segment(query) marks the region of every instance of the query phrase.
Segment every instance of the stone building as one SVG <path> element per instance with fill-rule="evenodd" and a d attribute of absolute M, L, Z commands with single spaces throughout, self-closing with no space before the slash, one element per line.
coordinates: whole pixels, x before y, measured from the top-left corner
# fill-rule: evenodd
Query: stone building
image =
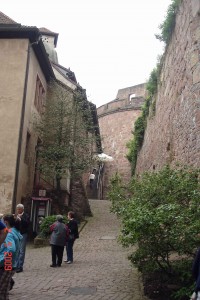
<path fill-rule="evenodd" d="M 0 212 L 14 212 L 16 204 L 28 199 L 30 200 L 25 203 L 29 212 L 36 213 L 46 213 L 50 208 L 50 200 L 46 206 L 47 198 L 45 189 L 37 191 L 39 194 L 33 194 L 34 189 L 37 178 L 36 169 L 36 158 L 38 141 L 38 137 L 34 131 L 32 119 L 33 113 L 39 116 L 43 112 L 49 83 L 52 80 L 56 80 L 72 91 L 78 90 L 85 93 L 81 86 L 77 83 L 75 75 L 70 69 L 64 67 L 59 64 L 55 48 L 57 44 L 58 34 L 44 28 L 39 29 L 34 26 L 23 26 L 0 12 L 0 62 L 1 66 L 0 73 L 0 101 L 1 105 L 0 116 L 1 120 L 0 133 Z M 95 128 L 95 135 L 99 135 L 98 123 L 95 105 L 87 101 L 86 95 L 84 100 L 91 109 L 92 118 Z M 69 188 L 70 182 L 65 181 L 66 194 L 69 194 Z M 38 205 L 33 206 L 34 201 L 43 201 L 40 208 Z M 53 188 L 50 184 L 46 183 L 45 188 Z M 100 151 L 100 144 L 98 143 L 96 151 Z M 84 188 L 79 186 L 79 191 Z"/>
<path fill-rule="evenodd" d="M 134 128 L 134 124 L 141 112 L 141 106 L 143 105 L 145 96 L 145 84 L 140 84 L 138 85 L 122 89 L 119 90 L 117 94 L 116 99 L 110 102 L 99 107 L 97 110 L 101 135 L 103 152 L 113 157 L 115 159 L 111 162 L 106 162 L 104 168 L 104 197 L 106 197 L 107 192 L 110 178 L 117 172 L 120 174 L 124 182 L 128 182 L 131 177 L 131 167 L 129 162 L 126 157 L 127 151 L 126 143 L 132 138 L 132 132 Z"/>
<path fill-rule="evenodd" d="M 137 161 L 136 173 L 140 174 L 145 171 L 160 170 L 164 165 L 168 164 L 175 167 L 177 163 L 196 167 L 200 168 L 200 0 L 182 0 L 180 4 L 176 17 L 176 24 L 171 38 L 164 55 L 156 99 L 156 104 L 155 115 L 149 118 L 147 124 L 142 148 L 139 153 Z"/>

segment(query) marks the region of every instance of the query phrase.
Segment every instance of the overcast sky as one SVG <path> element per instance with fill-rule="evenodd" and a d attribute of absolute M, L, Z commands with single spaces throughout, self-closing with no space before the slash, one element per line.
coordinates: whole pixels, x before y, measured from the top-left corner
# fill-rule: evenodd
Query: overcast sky
<path fill-rule="evenodd" d="M 99 106 L 115 99 L 118 89 L 136 85 L 147 81 L 151 70 L 155 67 L 158 55 L 163 52 L 163 44 L 155 39 L 155 34 L 159 32 L 158 26 L 164 19 L 166 12 L 171 0 L 59 0 L 55 1 L 39 0 L 32 1 L 18 0 L 3 0 L 0 8 L 2 12 L 23 25 L 45 27 L 59 34 L 57 48 L 59 63 L 75 72 L 77 80 L 82 87 L 86 89 L 89 100 Z"/>

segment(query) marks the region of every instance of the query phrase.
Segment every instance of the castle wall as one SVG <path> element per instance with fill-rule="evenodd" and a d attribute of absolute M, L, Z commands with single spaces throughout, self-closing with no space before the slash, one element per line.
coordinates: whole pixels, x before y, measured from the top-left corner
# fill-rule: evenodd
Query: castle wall
<path fill-rule="evenodd" d="M 176 26 L 170 42 L 167 48 L 165 55 L 156 102 L 156 111 L 155 116 L 150 118 L 148 122 L 143 145 L 138 157 L 136 172 L 141 173 L 147 170 L 160 169 L 167 163 L 173 166 L 178 162 L 189 165 L 200 167 L 200 13 L 200 0 L 183 0 L 180 7 L 176 20 Z"/>
<path fill-rule="evenodd" d="M 126 157 L 128 150 L 126 146 L 127 142 L 132 138 L 132 132 L 134 128 L 134 124 L 136 120 L 141 113 L 141 107 L 144 102 L 145 88 L 143 83 L 139 88 L 139 93 L 138 90 L 138 86 L 130 88 L 123 89 L 123 99 L 119 99 L 108 103 L 98 108 L 97 111 L 99 122 L 102 144 L 103 152 L 113 157 L 115 159 L 111 162 L 106 162 L 104 170 L 104 197 L 105 199 L 109 188 L 109 182 L 112 176 L 117 172 L 121 175 L 123 182 L 128 182 L 131 177 L 131 167 L 129 162 Z M 131 89 L 131 95 L 134 91 L 135 97 L 130 102 L 129 99 Z M 120 89 L 118 93 L 120 95 Z"/>
<path fill-rule="evenodd" d="M 131 109 L 136 108 L 134 109 L 140 108 L 143 103 L 145 95 L 145 84 L 142 84 L 122 89 L 118 90 L 118 92 L 115 100 L 101 106 L 97 109 L 98 115 L 98 116 L 102 116 L 102 115 L 111 113 L 117 109 L 125 109 L 129 108 Z M 132 95 L 136 95 L 135 96 L 130 99 L 131 94 Z"/>
<path fill-rule="evenodd" d="M 143 83 L 141 84 L 121 89 L 119 89 L 117 94 L 116 99 L 121 99 L 119 100 L 125 99 L 129 99 L 129 97 L 133 94 L 135 94 L 135 97 L 142 97 L 140 96 L 144 97 L 146 92 L 145 93 L 144 86 L 145 84 Z"/>

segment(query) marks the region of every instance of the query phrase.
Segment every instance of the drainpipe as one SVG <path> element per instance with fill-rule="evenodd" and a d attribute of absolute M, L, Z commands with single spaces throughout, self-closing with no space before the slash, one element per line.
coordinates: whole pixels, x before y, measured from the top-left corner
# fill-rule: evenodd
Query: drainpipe
<path fill-rule="evenodd" d="M 12 205 L 12 213 L 15 213 L 16 208 L 16 204 L 17 190 L 19 178 L 19 168 L 20 164 L 22 140 L 24 123 L 25 110 L 27 91 L 28 75 L 29 71 L 30 59 L 30 48 L 33 43 L 31 45 L 29 41 L 29 43 L 27 51 L 27 55 L 26 70 L 25 74 L 24 87 L 22 103 L 21 116 L 20 124 L 20 128 L 18 142 L 18 146 L 17 157 L 15 175 L 14 188 L 13 192 Z"/>

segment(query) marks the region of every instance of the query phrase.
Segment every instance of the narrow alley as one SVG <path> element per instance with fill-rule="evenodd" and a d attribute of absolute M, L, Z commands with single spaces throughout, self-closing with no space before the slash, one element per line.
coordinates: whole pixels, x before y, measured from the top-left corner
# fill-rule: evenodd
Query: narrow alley
<path fill-rule="evenodd" d="M 63 262 L 62 267 L 53 269 L 49 267 L 51 262 L 51 258 L 50 247 L 34 248 L 31 244 L 27 250 L 24 269 L 23 273 L 14 274 L 14 279 L 16 283 L 13 289 L 10 293 L 10 300 L 29 299 L 34 300 L 38 299 L 45 300 L 53 300 L 55 299 L 62 300 L 66 299 L 71 300 L 115 300 L 141 300 L 146 298 L 143 295 L 141 282 L 136 269 L 132 267 L 130 262 L 127 259 L 128 252 L 119 245 L 116 239 L 119 231 L 119 222 L 114 214 L 109 213 L 110 201 L 95 200 L 91 200 L 90 203 L 94 217 L 90 218 L 80 233 L 80 237 L 76 242 L 74 248 L 74 264 L 68 265 Z"/>

